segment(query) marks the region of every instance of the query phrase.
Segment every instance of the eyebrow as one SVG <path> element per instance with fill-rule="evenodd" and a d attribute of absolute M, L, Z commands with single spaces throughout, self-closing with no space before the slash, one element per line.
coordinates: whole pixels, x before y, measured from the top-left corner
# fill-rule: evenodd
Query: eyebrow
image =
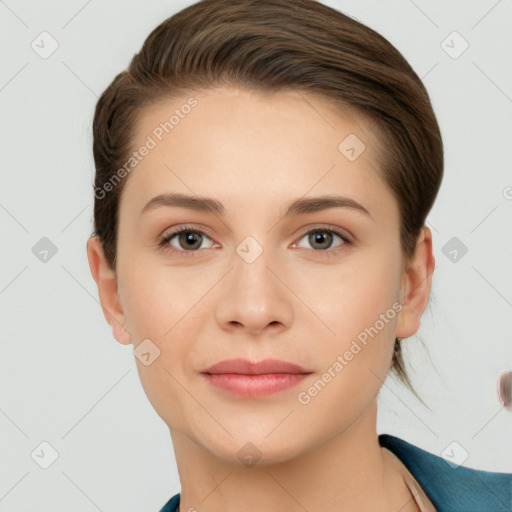
<path fill-rule="evenodd" d="M 197 211 L 210 213 L 221 216 L 226 216 L 226 211 L 222 203 L 215 199 L 211 198 L 174 193 L 168 193 L 159 195 L 150 200 L 142 209 L 141 214 L 160 207 L 179 207 Z M 361 204 L 350 198 L 341 196 L 327 195 L 308 198 L 300 198 L 291 202 L 286 209 L 283 217 L 312 213 L 325 210 L 331 208 L 349 208 L 363 213 L 373 218 L 369 211 Z"/>

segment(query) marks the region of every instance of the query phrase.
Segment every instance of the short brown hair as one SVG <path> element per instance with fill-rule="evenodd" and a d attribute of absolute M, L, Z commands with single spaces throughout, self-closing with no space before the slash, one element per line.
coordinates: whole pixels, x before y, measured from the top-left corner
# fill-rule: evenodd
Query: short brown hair
<path fill-rule="evenodd" d="M 439 127 L 427 92 L 421 80 L 398 50 L 385 38 L 353 18 L 314 0 L 203 0 L 187 7 L 164 21 L 150 33 L 139 52 L 134 55 L 127 69 L 116 76 L 98 100 L 93 119 L 93 149 L 96 171 L 94 188 L 101 191 L 128 158 L 137 121 L 143 108 L 184 93 L 214 85 L 231 85 L 269 93 L 292 90 L 318 95 L 339 105 L 340 111 L 348 108 L 373 122 L 381 145 L 378 171 L 396 199 L 400 209 L 400 235 L 404 262 L 413 255 L 417 239 L 439 190 L 443 174 L 443 145 Z M 93 234 L 100 238 L 107 261 L 115 270 L 119 200 L 126 178 L 100 199 L 95 192 Z M 391 371 L 423 402 L 413 389 L 404 366 L 399 338 L 396 338 Z"/>

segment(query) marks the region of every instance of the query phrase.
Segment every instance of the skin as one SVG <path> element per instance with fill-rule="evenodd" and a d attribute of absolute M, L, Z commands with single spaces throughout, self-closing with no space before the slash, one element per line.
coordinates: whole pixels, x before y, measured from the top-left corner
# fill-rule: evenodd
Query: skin
<path fill-rule="evenodd" d="M 137 346 L 148 337 L 161 353 L 148 367 L 136 358 L 141 383 L 154 409 L 169 427 L 181 482 L 181 510 L 239 511 L 419 511 L 404 481 L 404 467 L 377 443 L 377 395 L 390 368 L 395 337 L 408 337 L 416 333 L 429 296 L 434 262 L 431 231 L 425 226 L 419 236 L 414 257 L 405 263 L 400 249 L 398 204 L 375 170 L 378 165 L 378 142 L 363 119 L 335 110 L 330 103 L 303 93 L 289 92 L 270 95 L 233 88 L 213 88 L 193 95 L 199 103 L 130 173 L 119 205 L 118 260 L 115 272 L 106 264 L 98 238 L 88 239 L 87 250 L 91 273 L 96 282 L 103 311 L 118 343 Z M 314 372 L 293 388 L 260 398 L 238 398 L 212 386 L 199 373 L 218 361 L 238 357 L 259 361 L 270 357 L 296 363 Z M 402 303 L 402 310 L 379 331 L 307 405 L 297 400 L 298 392 L 307 390 L 349 347 L 358 334 L 374 324 L 395 303 Z M 167 191 L 215 198 L 225 206 L 226 216 L 174 207 L 160 207 L 141 214 L 144 205 L 152 198 Z M 351 208 L 336 208 L 283 218 L 284 209 L 293 199 L 336 193 L 354 199 L 369 210 L 371 217 Z M 184 104 L 189 96 L 164 102 L 141 113 L 132 147 L 138 148 L 170 112 Z M 160 236 L 189 223 L 200 232 L 192 253 L 182 235 L 173 238 L 174 252 L 157 247 Z M 340 142 L 353 132 L 367 145 L 357 160 L 350 161 L 337 149 Z M 247 236 L 253 236 L 264 250 L 254 262 L 248 264 L 235 250 Z M 236 454 L 248 441 L 258 448 L 262 458 L 251 468 L 241 462 Z M 324 245 L 306 234 L 318 226 L 351 235 L 352 244 L 327 234 Z"/>

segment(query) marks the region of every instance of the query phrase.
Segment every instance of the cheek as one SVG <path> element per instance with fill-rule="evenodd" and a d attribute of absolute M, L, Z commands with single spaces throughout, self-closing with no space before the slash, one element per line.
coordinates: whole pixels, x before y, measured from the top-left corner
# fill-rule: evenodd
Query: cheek
<path fill-rule="evenodd" d="M 377 260 L 369 255 L 358 254 L 353 256 L 346 264 L 318 267 L 314 269 L 302 269 L 294 278 L 294 282 L 299 283 L 298 294 L 304 301 L 323 321 L 338 338 L 345 341 L 355 336 L 368 327 L 374 325 L 377 320 L 391 308 L 388 317 L 394 318 L 396 311 L 391 307 L 398 301 L 399 281 L 396 262 L 391 257 L 387 258 L 382 257 Z M 387 327 L 392 322 L 386 322 Z M 335 336 L 331 331 L 331 337 Z"/>
<path fill-rule="evenodd" d="M 201 289 L 198 283 L 183 278 L 181 270 L 169 268 L 162 268 L 155 265 L 135 265 L 124 272 L 122 293 L 124 297 L 123 308 L 128 328 L 139 337 L 146 337 L 152 339 L 158 344 L 168 337 L 172 337 L 174 330 L 178 328 L 181 322 L 186 321 L 187 312 L 191 312 L 192 307 L 199 300 L 198 293 Z"/>
<path fill-rule="evenodd" d="M 341 355 L 343 368 L 336 382 L 347 392 L 365 389 L 372 394 L 376 388 L 371 383 L 380 386 L 380 379 L 385 380 L 391 360 L 395 338 L 394 334 L 400 308 L 398 300 L 399 285 L 397 261 L 391 255 L 387 258 L 360 258 L 348 268 L 334 271 L 322 279 L 327 285 L 322 288 L 323 294 L 311 287 L 312 303 L 316 312 L 335 334 L 327 332 L 318 348 L 323 352 L 324 367 L 329 368 Z"/>
<path fill-rule="evenodd" d="M 188 397 L 179 383 L 185 383 L 191 368 L 187 363 L 198 359 L 195 346 L 202 321 L 197 317 L 204 314 L 204 308 L 208 305 L 199 299 L 207 290 L 206 283 L 198 278 L 196 282 L 185 279 L 182 272 L 170 268 L 134 266 L 133 270 L 126 272 L 123 282 L 123 291 L 125 298 L 123 306 L 128 330 L 132 333 L 133 341 L 135 346 L 145 339 L 149 339 L 158 347 L 159 355 L 148 367 L 135 357 L 139 378 L 147 398 L 164 422 L 169 425 L 178 426 L 186 424 L 194 414 L 184 412 Z"/>
<path fill-rule="evenodd" d="M 366 269 L 359 274 L 355 272 L 333 274 L 330 280 L 325 280 L 330 285 L 323 289 L 324 293 L 312 292 L 314 309 L 322 319 L 335 333 L 326 332 L 315 346 L 315 352 L 322 362 L 322 372 L 319 377 L 320 382 L 313 384 L 312 392 L 316 393 L 315 389 L 321 390 L 312 401 L 311 414 L 317 415 L 320 421 L 330 422 L 328 411 L 340 410 L 340 421 L 355 416 L 374 399 L 386 378 L 391 363 L 394 341 L 394 332 L 400 306 L 397 301 L 396 284 L 391 272 L 383 266 Z"/>
<path fill-rule="evenodd" d="M 198 347 L 198 340 L 202 339 L 201 332 L 211 323 L 216 302 L 214 296 L 208 293 L 218 281 L 217 273 L 213 270 L 209 272 L 198 272 L 190 268 L 175 268 L 152 265 L 138 266 L 134 264 L 134 269 L 125 273 L 123 284 L 123 292 L 126 298 L 123 304 L 127 328 L 132 334 L 134 345 L 145 339 L 149 339 L 158 347 L 160 354 L 152 366 L 146 368 L 140 367 L 142 371 L 141 380 L 168 378 L 163 369 L 167 370 L 178 378 L 193 370 L 191 364 L 204 359 L 204 348 Z"/>

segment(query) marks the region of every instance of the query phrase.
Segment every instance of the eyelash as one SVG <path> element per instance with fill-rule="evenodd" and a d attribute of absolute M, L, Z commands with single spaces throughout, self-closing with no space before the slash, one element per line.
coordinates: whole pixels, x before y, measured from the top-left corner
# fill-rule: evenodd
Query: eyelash
<path fill-rule="evenodd" d="M 184 250 L 178 250 L 168 244 L 176 235 L 185 232 L 208 236 L 207 234 L 200 230 L 187 226 L 183 226 L 178 229 L 161 237 L 158 242 L 158 247 L 165 251 L 170 251 L 174 253 L 193 253 L 189 255 L 193 257 L 198 253 L 202 251 L 198 250 L 192 250 L 188 251 Z M 305 237 L 304 236 L 316 233 L 326 233 L 339 236 L 343 241 L 342 245 L 331 249 L 332 248 L 321 250 L 310 249 L 315 252 L 320 253 L 325 253 L 325 256 L 329 256 L 336 255 L 338 250 L 343 250 L 345 246 L 353 243 L 348 238 L 348 237 L 335 230 L 328 228 L 317 227 L 303 234 L 299 240 Z"/>

